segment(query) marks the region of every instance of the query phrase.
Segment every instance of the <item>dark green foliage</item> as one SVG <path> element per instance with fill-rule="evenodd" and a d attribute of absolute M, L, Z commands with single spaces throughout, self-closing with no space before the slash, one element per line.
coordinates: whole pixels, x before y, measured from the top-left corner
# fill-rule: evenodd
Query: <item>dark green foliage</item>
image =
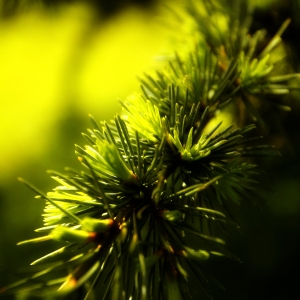
<path fill-rule="evenodd" d="M 176 54 L 166 69 L 157 71 L 157 76 L 146 75 L 142 80 L 142 95 L 136 94 L 123 101 L 123 114 L 109 123 L 103 122 L 99 124 L 91 117 L 94 128 L 84 135 L 89 145 L 84 147 L 76 146 L 76 154 L 84 167 L 83 171 L 67 170 L 65 174 L 51 171 L 52 178 L 60 185 L 46 195 L 22 179 L 38 196 L 46 201 L 44 216 L 44 227 L 37 230 L 42 236 L 22 243 L 54 240 L 66 245 L 35 261 L 32 274 L 23 280 L 6 288 L 4 292 L 15 292 L 21 297 L 64 298 L 73 293 L 85 291 L 85 299 L 93 299 L 93 292 L 98 292 L 96 299 L 196 299 L 199 285 L 205 290 L 206 282 L 210 277 L 206 261 L 213 256 L 224 256 L 237 259 L 224 245 L 224 239 L 214 235 L 217 227 L 224 229 L 228 226 L 238 226 L 231 217 L 229 206 L 236 205 L 255 192 L 257 169 L 253 161 L 256 156 L 280 154 L 271 147 L 259 143 L 260 136 L 254 134 L 256 126 L 247 122 L 249 115 L 263 123 L 260 115 L 265 96 L 287 94 L 291 88 L 288 81 L 298 78 L 299 74 L 281 74 L 280 61 L 273 52 L 280 42 L 282 33 L 289 21 L 285 23 L 275 36 L 267 44 L 264 30 L 249 34 L 253 9 L 248 2 L 244 1 L 234 7 L 230 1 L 223 6 L 219 1 L 204 2 L 187 1 L 188 9 L 199 33 L 195 38 L 191 35 L 193 47 L 190 51 Z M 216 117 L 234 106 L 233 125 L 223 127 Z M 214 22 L 213 15 L 221 18 Z M 207 124 L 213 124 L 210 130 Z"/>

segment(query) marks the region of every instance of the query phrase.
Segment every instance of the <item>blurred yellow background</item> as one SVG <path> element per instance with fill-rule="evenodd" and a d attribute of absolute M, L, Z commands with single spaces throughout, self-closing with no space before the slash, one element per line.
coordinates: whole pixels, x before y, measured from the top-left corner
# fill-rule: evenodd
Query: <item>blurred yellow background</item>
<path fill-rule="evenodd" d="M 16 168 L 32 159 L 35 159 L 55 143 L 57 123 L 65 116 L 69 109 L 80 111 L 80 116 L 86 119 L 89 112 L 97 119 L 110 119 L 120 108 L 118 101 L 139 88 L 136 76 L 155 66 L 154 56 L 162 51 L 164 40 L 164 33 L 156 18 L 159 10 L 149 11 L 136 7 L 130 7 L 108 20 L 100 20 L 89 6 L 81 4 L 60 6 L 57 11 L 50 13 L 44 10 L 33 9 L 8 19 L 0 20 L 0 64 L 1 142 L 0 181 L 10 180 Z"/>
<path fill-rule="evenodd" d="M 54 169 L 63 172 L 64 167 L 82 168 L 74 153 L 74 143 L 85 144 L 80 132 L 86 132 L 86 127 L 91 127 L 87 114 L 92 114 L 97 121 L 110 119 L 122 109 L 118 101 L 139 90 L 137 76 L 157 68 L 160 63 L 156 58 L 160 53 L 165 53 L 167 28 L 161 25 L 160 19 L 165 13 L 161 5 L 152 5 L 146 9 L 139 6 L 129 5 L 108 18 L 85 3 L 76 2 L 46 10 L 43 6 L 32 5 L 9 17 L 0 19 L 0 154 L 0 267 L 6 276 L 0 278 L 0 286 L 11 281 L 6 271 L 16 269 L 21 266 L 26 266 L 43 253 L 43 245 L 34 251 L 29 247 L 16 247 L 17 242 L 34 236 L 34 229 L 41 226 L 44 201 L 34 199 L 34 194 L 17 181 L 17 177 L 22 176 L 45 192 L 49 191 L 55 186 L 45 170 Z"/>

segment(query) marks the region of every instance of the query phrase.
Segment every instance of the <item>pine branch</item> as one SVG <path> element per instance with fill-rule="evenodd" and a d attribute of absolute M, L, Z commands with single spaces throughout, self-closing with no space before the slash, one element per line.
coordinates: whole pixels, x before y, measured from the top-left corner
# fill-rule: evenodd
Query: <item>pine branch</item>
<path fill-rule="evenodd" d="M 267 145 L 257 143 L 261 137 L 253 134 L 256 124 L 246 124 L 239 129 L 235 123 L 224 128 L 221 122 L 216 122 L 211 130 L 207 130 L 207 123 L 214 122 L 216 113 L 229 105 L 237 105 L 239 99 L 245 103 L 246 112 L 257 116 L 261 115 L 253 106 L 253 97 L 269 94 L 286 94 L 293 88 L 287 83 L 292 79 L 298 78 L 300 74 L 277 74 L 271 59 L 274 49 L 281 41 L 281 35 L 288 23 L 284 23 L 278 32 L 261 52 L 258 45 L 265 42 L 265 34 L 261 30 L 251 35 L 249 31 L 253 9 L 245 0 L 234 10 L 230 0 L 224 7 L 219 1 L 205 2 L 187 1 L 190 6 L 187 10 L 198 29 L 195 45 L 188 53 L 176 54 L 165 69 L 158 71 L 156 77 L 147 75 L 141 81 L 141 94 L 135 94 L 122 101 L 123 113 L 109 123 L 104 122 L 98 123 L 91 117 L 94 128 L 84 135 L 89 145 L 82 147 L 76 146 L 76 153 L 85 171 L 67 170 L 66 174 L 50 171 L 52 178 L 60 185 L 46 195 L 22 178 L 22 181 L 47 203 L 43 214 L 45 226 L 36 230 L 44 235 L 21 243 L 38 243 L 50 239 L 60 245 L 58 249 L 34 261 L 33 267 L 41 266 L 39 270 L 33 269 L 29 277 L 2 289 L 4 295 L 12 293 L 63 298 L 89 285 L 86 291 L 86 300 L 99 283 L 102 289 L 98 298 L 107 299 L 195 299 L 193 289 L 198 290 L 193 284 L 197 281 L 204 289 L 209 276 L 206 270 L 206 262 L 212 256 L 224 256 L 239 260 L 236 256 L 226 249 L 224 240 L 214 234 L 214 226 L 237 226 L 228 208 L 231 202 L 238 204 L 259 185 L 255 178 L 259 172 L 254 162 L 255 156 L 278 155 L 278 151 Z"/>

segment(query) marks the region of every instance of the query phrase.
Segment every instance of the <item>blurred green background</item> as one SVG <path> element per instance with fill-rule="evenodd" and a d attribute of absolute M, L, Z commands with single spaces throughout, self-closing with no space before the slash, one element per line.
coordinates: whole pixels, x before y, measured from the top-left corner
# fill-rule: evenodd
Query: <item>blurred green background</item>
<path fill-rule="evenodd" d="M 159 55 L 169 52 L 168 37 L 170 33 L 169 28 L 162 25 L 169 15 L 162 5 L 164 1 L 27 1 L 0 1 L 1 16 L 0 21 L 0 152 L 0 287 L 17 279 L 16 271 L 47 252 L 52 245 L 32 245 L 16 246 L 17 242 L 34 237 L 34 229 L 42 226 L 43 201 L 34 197 L 33 193 L 16 180 L 20 175 L 44 191 L 50 191 L 55 185 L 45 171 L 51 169 L 63 172 L 64 166 L 81 168 L 74 154 L 74 144 L 84 145 L 85 141 L 81 135 L 90 126 L 88 114 L 92 114 L 96 120 L 110 120 L 120 109 L 119 100 L 140 89 L 137 76 L 160 67 Z M 260 207 L 244 202 L 236 215 L 242 230 L 229 230 L 228 247 L 242 259 L 242 264 L 222 259 L 211 262 L 212 272 L 225 287 L 225 293 L 212 285 L 212 293 L 215 299 L 273 299 L 297 299 L 300 295 L 297 287 L 298 281 L 300 234 L 300 171 L 299 106 L 296 93 L 290 102 L 293 107 L 292 112 L 283 114 L 280 119 L 273 121 L 280 123 L 273 142 L 281 147 L 282 157 L 270 158 L 260 160 L 261 169 L 266 170 L 266 174 L 261 178 L 262 185 L 269 187 L 276 192 L 262 190 L 267 202 Z M 298 1 L 294 1 L 292 6 L 286 6 L 284 1 L 268 1 L 266 8 L 260 6 L 255 15 L 253 27 L 266 27 L 273 35 L 287 16 L 295 17 L 300 10 Z M 295 70 L 299 72 L 299 23 L 293 22 L 283 37 L 291 49 L 291 57 Z"/>

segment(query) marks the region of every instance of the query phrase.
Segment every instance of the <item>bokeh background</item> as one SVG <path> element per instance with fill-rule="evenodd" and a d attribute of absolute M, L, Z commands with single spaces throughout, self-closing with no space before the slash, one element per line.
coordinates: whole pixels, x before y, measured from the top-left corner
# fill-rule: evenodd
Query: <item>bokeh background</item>
<path fill-rule="evenodd" d="M 62 172 L 65 166 L 81 168 L 74 153 L 74 144 L 84 145 L 85 141 L 81 135 L 90 126 L 88 114 L 92 114 L 96 120 L 110 120 L 116 113 L 121 111 L 118 101 L 139 90 L 138 76 L 161 67 L 161 57 L 171 52 L 169 41 L 173 33 L 166 24 L 170 13 L 163 5 L 169 1 L 134 0 L 102 1 L 0 0 L 0 179 L 0 287 L 17 279 L 17 270 L 27 267 L 29 263 L 48 251 L 43 245 L 30 245 L 16 246 L 17 242 L 34 237 L 33 230 L 42 226 L 43 201 L 34 197 L 33 193 L 16 180 L 21 176 L 44 191 L 50 191 L 55 185 L 45 170 L 53 169 Z M 225 260 L 212 261 L 212 272 L 225 287 L 225 292 L 212 285 L 211 292 L 215 299 L 262 300 L 300 299 L 298 287 L 300 261 L 299 257 L 300 235 L 300 178 L 299 97 L 296 91 L 287 101 L 293 108 L 291 112 L 282 114 L 278 121 L 277 131 L 273 135 L 273 142 L 281 148 L 282 157 L 268 158 L 260 161 L 261 168 L 267 171 L 260 180 L 265 189 L 260 192 L 266 200 L 258 207 L 249 203 L 242 203 L 237 216 L 242 230 L 230 230 L 227 244 L 242 260 L 242 264 Z M 300 11 L 298 0 L 278 1 L 261 2 L 255 13 L 253 28 L 267 28 L 271 36 L 288 16 L 293 19 L 283 38 L 290 50 L 290 61 L 295 71 L 299 72 L 299 21 L 296 16 Z"/>

